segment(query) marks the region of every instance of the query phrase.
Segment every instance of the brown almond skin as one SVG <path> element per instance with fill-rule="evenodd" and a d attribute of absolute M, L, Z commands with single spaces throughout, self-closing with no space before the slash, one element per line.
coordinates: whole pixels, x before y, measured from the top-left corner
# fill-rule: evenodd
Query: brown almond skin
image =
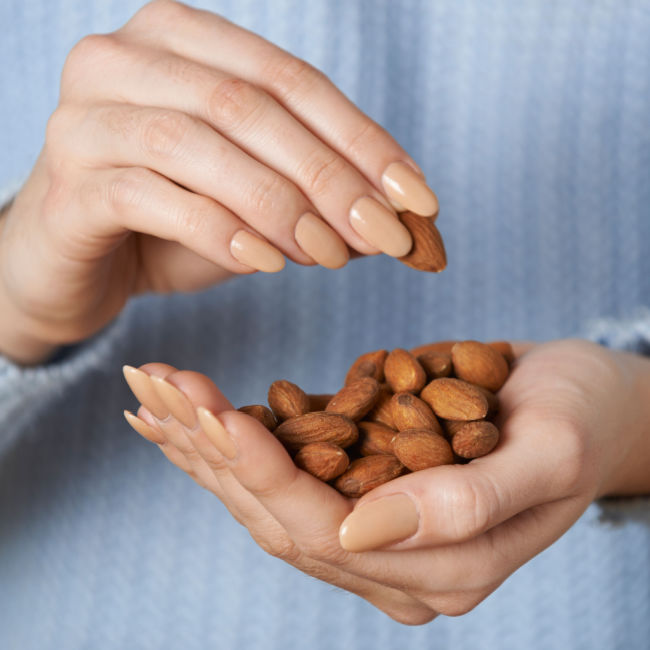
<path fill-rule="evenodd" d="M 346 416 L 355 421 L 363 418 L 373 407 L 376 403 L 379 397 L 379 384 L 375 378 L 367 376 L 349 384 L 336 393 L 328 403 L 325 409 L 327 412 L 339 413 Z"/>
<path fill-rule="evenodd" d="M 408 254 L 398 259 L 409 267 L 422 271 L 439 272 L 445 269 L 447 264 L 446 254 L 442 238 L 434 222 L 435 217 L 424 217 L 408 212 L 404 212 L 399 215 L 400 220 L 411 234 L 413 241 L 413 246 Z"/>
<path fill-rule="evenodd" d="M 387 350 L 383 349 L 366 353 L 358 357 L 349 369 L 345 379 L 344 385 L 346 386 L 364 377 L 372 377 L 380 383 L 384 381 L 384 363 L 388 354 Z"/>
<path fill-rule="evenodd" d="M 300 468 L 306 471 L 322 481 L 330 481 L 341 475 L 345 471 L 349 465 L 349 458 L 345 451 L 339 446 L 325 442 L 315 442 L 304 446 L 297 453 L 294 458 L 295 464 Z"/>
<path fill-rule="evenodd" d="M 346 471 L 336 479 L 334 486 L 340 493 L 351 498 L 359 498 L 371 490 L 397 477 L 402 473 L 404 468 L 401 462 L 394 455 L 371 455 L 352 461 Z"/>
<path fill-rule="evenodd" d="M 394 395 L 391 400 L 392 411 L 395 428 L 399 431 L 410 429 L 429 429 L 441 435 L 443 434 L 442 429 L 437 419 L 430 406 L 421 399 L 408 392 L 401 392 Z"/>
<path fill-rule="evenodd" d="M 488 345 L 502 354 L 506 360 L 509 365 L 511 365 L 514 363 L 515 357 L 514 351 L 510 342 L 506 341 L 493 341 L 488 343 Z"/>
<path fill-rule="evenodd" d="M 398 433 L 393 442 L 393 450 L 396 457 L 411 471 L 416 471 L 447 464 L 453 464 L 454 460 L 453 452 L 449 443 L 443 436 L 428 429 L 410 429 Z"/>
<path fill-rule="evenodd" d="M 494 393 L 480 386 L 477 386 L 486 398 L 488 405 L 488 411 L 486 415 L 486 419 L 490 419 L 497 415 L 500 407 L 499 402 L 498 396 Z"/>
<path fill-rule="evenodd" d="M 309 404 L 309 412 L 318 411 L 324 411 L 327 405 L 334 395 L 330 393 L 328 394 L 308 394 Z"/>
<path fill-rule="evenodd" d="M 391 428 L 395 428 L 392 413 L 391 400 L 393 393 L 389 386 L 386 384 L 381 384 L 379 388 L 379 395 L 376 403 L 373 409 L 366 415 L 365 419 L 369 421 L 379 422 L 385 424 Z"/>
<path fill-rule="evenodd" d="M 486 421 L 464 422 L 456 431 L 452 439 L 452 446 L 453 450 L 457 455 L 467 459 L 477 458 L 485 455 L 492 451 L 497 444 L 499 439 L 499 431 L 493 423 Z"/>
<path fill-rule="evenodd" d="M 407 392 L 418 393 L 424 386 L 427 380 L 426 373 L 423 368 L 414 356 L 405 349 L 398 348 L 391 351 L 387 357 L 384 366 L 384 371 L 387 382 L 394 393 L 406 391 Z"/>
<path fill-rule="evenodd" d="M 424 369 L 429 380 L 443 377 L 447 377 L 451 375 L 453 371 L 452 357 L 450 353 L 434 352 L 427 352 L 416 357 Z"/>
<path fill-rule="evenodd" d="M 272 411 L 267 407 L 263 405 L 247 405 L 239 408 L 238 410 L 256 419 L 270 431 L 274 431 L 277 425 L 276 419 Z"/>
<path fill-rule="evenodd" d="M 446 340 L 420 345 L 410 350 L 413 355 L 417 357 L 420 355 L 432 352 L 451 354 L 451 350 L 458 341 L 456 340 Z"/>
<path fill-rule="evenodd" d="M 467 423 L 466 421 L 456 420 L 449 420 L 441 419 L 440 421 L 445 436 L 450 442 L 455 434 L 463 425 Z"/>
<path fill-rule="evenodd" d="M 287 420 L 308 413 L 310 409 L 309 399 L 305 392 L 296 385 L 286 380 L 277 380 L 272 383 L 268 392 L 268 402 L 270 407 L 278 420 Z"/>
<path fill-rule="evenodd" d="M 274 433 L 279 440 L 291 451 L 299 449 L 310 443 L 317 442 L 328 442 L 344 448 L 354 444 L 358 438 L 358 431 L 354 422 L 345 416 L 338 414 L 322 411 L 309 413 L 289 419 L 283 422 L 275 429 Z"/>
<path fill-rule="evenodd" d="M 499 390 L 505 382 L 509 373 L 508 363 L 502 354 L 489 345 L 476 341 L 469 340 L 457 343 L 453 348 L 451 352 L 454 370 L 456 377 L 495 392 Z"/>
<path fill-rule="evenodd" d="M 358 446 L 360 455 L 367 456 L 378 454 L 393 454 L 392 445 L 392 441 L 398 432 L 383 423 L 362 421 L 357 423 L 359 434 Z"/>
<path fill-rule="evenodd" d="M 441 378 L 432 381 L 421 391 L 420 396 L 433 410 L 437 417 L 449 420 L 476 420 L 485 418 L 488 411 L 488 404 L 487 399 L 477 386 L 456 378 Z"/>

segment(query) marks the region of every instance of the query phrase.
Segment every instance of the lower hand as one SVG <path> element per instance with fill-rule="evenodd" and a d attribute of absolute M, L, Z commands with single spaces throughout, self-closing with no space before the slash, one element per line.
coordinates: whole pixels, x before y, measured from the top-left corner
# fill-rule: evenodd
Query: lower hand
<path fill-rule="evenodd" d="M 398 621 L 411 624 L 426 623 L 438 614 L 456 615 L 468 612 L 490 594 L 515 570 L 560 537 L 575 522 L 594 499 L 608 494 L 642 494 L 650 492 L 650 398 L 650 361 L 627 353 L 613 352 L 587 342 L 567 340 L 535 346 L 520 356 L 501 392 L 501 442 L 491 454 L 465 465 L 443 466 L 405 475 L 372 491 L 355 502 L 297 468 L 278 440 L 255 420 L 235 410 L 206 376 L 152 363 L 128 375 L 143 405 L 133 423 L 145 437 L 159 445 L 168 458 L 221 500 L 264 550 L 319 578 L 360 595 Z"/>

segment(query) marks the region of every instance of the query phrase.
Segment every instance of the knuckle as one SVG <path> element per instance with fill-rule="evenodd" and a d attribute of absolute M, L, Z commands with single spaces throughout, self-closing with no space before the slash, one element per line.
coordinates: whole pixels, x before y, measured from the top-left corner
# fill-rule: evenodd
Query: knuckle
<path fill-rule="evenodd" d="M 330 155 L 324 155 L 320 152 L 317 154 L 309 156 L 303 165 L 300 173 L 300 177 L 305 179 L 305 184 L 309 192 L 315 195 L 320 195 L 328 191 L 331 191 L 333 182 L 348 169 L 348 164 L 344 159 L 333 153 Z"/>
<path fill-rule="evenodd" d="M 188 133 L 195 126 L 192 118 L 181 112 L 170 110 L 159 110 L 144 119 L 141 128 L 141 146 L 146 153 L 157 157 L 171 157 L 178 152 Z"/>
<path fill-rule="evenodd" d="M 302 59 L 288 55 L 284 55 L 280 57 L 272 57 L 264 70 L 264 78 L 268 79 L 271 86 L 283 97 L 300 91 L 304 94 L 308 94 L 317 84 L 328 80 L 323 72 Z"/>
<path fill-rule="evenodd" d="M 176 225 L 180 234 L 184 237 L 194 238 L 205 231 L 206 225 L 212 223 L 213 211 L 210 209 L 208 199 L 204 202 L 200 200 L 189 205 L 183 206 L 179 212 L 176 221 Z"/>
<path fill-rule="evenodd" d="M 173 0 L 151 0 L 135 13 L 129 22 L 131 24 L 137 24 L 141 23 L 148 27 L 163 25 L 178 21 L 178 19 L 186 16 L 189 12 L 189 8 L 184 5 Z"/>
<path fill-rule="evenodd" d="M 45 139 L 46 146 L 51 149 L 56 149 L 67 148 L 66 144 L 71 126 L 72 118 L 72 110 L 64 106 L 59 106 L 50 116 L 46 124 Z"/>
<path fill-rule="evenodd" d="M 251 208 L 255 213 L 264 216 L 265 220 L 272 219 L 273 215 L 280 215 L 292 214 L 298 202 L 297 190 L 293 187 L 291 183 L 278 174 L 272 173 L 267 175 L 253 188 L 248 197 L 248 201 Z"/>
<path fill-rule="evenodd" d="M 73 46 L 68 55 L 64 64 L 62 75 L 62 88 L 65 88 L 82 78 L 88 73 L 96 74 L 96 66 L 107 59 L 115 56 L 123 50 L 118 38 L 113 34 L 92 34 L 84 37 Z"/>
<path fill-rule="evenodd" d="M 307 536 L 308 541 L 301 544 L 302 550 L 304 554 L 314 560 L 331 565 L 340 566 L 344 565 L 349 558 L 349 554 L 342 548 L 337 538 L 330 535 L 324 535 L 316 533 Z"/>
<path fill-rule="evenodd" d="M 453 617 L 461 616 L 470 612 L 484 599 L 484 597 L 462 592 L 439 594 L 425 599 L 426 604 L 437 612 L 446 616 Z"/>
<path fill-rule="evenodd" d="M 148 185 L 151 181 L 151 172 L 143 168 L 129 168 L 117 172 L 105 186 L 103 201 L 109 211 L 123 212 L 141 204 Z"/>
<path fill-rule="evenodd" d="M 408 606 L 401 604 L 397 606 L 391 604 L 386 606 L 380 605 L 379 608 L 383 611 L 391 618 L 397 622 L 405 625 L 416 626 L 427 624 L 437 617 L 437 613 L 430 608 L 423 606 L 420 607 L 409 604 Z"/>
<path fill-rule="evenodd" d="M 367 154 L 367 151 L 376 148 L 375 145 L 385 139 L 387 135 L 384 129 L 371 119 L 367 118 L 363 121 L 362 126 L 356 130 L 350 139 L 344 146 L 344 153 L 352 158 L 362 155 Z"/>
<path fill-rule="evenodd" d="M 490 483 L 478 485 L 476 481 L 462 480 L 450 490 L 444 493 L 446 500 L 443 520 L 449 523 L 448 535 L 455 540 L 464 540 L 472 537 L 486 528 L 491 518 L 492 503 L 496 500 L 491 499 L 489 495 L 494 493 L 495 487 Z"/>
<path fill-rule="evenodd" d="M 302 554 L 300 550 L 288 536 L 284 535 L 272 534 L 267 536 L 253 533 L 251 531 L 251 535 L 260 548 L 268 554 L 272 556 L 283 560 L 293 565 L 298 562 Z"/>
<path fill-rule="evenodd" d="M 207 115 L 209 119 L 223 128 L 232 130 L 252 120 L 252 116 L 261 110 L 266 101 L 266 94 L 254 85 L 244 80 L 232 77 L 219 81 L 208 95 Z"/>

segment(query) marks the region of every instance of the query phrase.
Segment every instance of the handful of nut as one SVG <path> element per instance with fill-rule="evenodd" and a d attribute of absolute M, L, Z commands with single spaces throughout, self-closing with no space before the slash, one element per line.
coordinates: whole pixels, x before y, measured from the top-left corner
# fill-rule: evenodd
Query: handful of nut
<path fill-rule="evenodd" d="M 489 453 L 498 443 L 500 433 L 491 420 L 499 410 L 496 393 L 506 381 L 514 355 L 509 343 L 501 341 L 487 344 L 474 341 L 444 341 L 420 346 L 409 351 L 402 349 L 373 351 L 360 356 L 349 369 L 342 389 L 334 395 L 309 395 L 293 383 L 283 380 L 272 382 L 268 394 L 269 408 L 262 405 L 243 406 L 239 410 L 256 418 L 275 435 L 292 455 L 297 466 L 332 485 L 345 496 L 357 498 L 376 487 L 405 473 L 456 462 L 462 463 Z"/>

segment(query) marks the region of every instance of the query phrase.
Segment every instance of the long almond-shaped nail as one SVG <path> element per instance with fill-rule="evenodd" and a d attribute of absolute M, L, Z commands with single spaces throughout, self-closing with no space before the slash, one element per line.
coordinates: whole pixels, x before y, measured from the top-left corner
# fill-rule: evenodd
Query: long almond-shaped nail
<path fill-rule="evenodd" d="M 143 405 L 159 420 L 163 420 L 169 415 L 170 411 L 158 394 L 155 389 L 148 374 L 131 366 L 125 365 L 123 368 L 123 374 L 130 388 L 137 399 Z"/>
<path fill-rule="evenodd" d="M 139 434 L 146 439 L 157 444 L 162 444 L 166 441 L 163 435 L 154 429 L 149 425 L 129 411 L 124 409 L 124 416 L 129 425 Z"/>
<path fill-rule="evenodd" d="M 197 412 L 200 425 L 206 435 L 222 455 L 231 460 L 237 455 L 237 448 L 220 420 L 212 413 L 207 409 L 203 407 L 198 407 Z"/>
<path fill-rule="evenodd" d="M 423 178 L 407 164 L 402 162 L 394 162 L 387 167 L 382 176 L 382 184 L 387 196 L 392 200 L 403 206 L 408 210 L 422 216 L 431 216 L 437 214 L 439 207 L 436 195 L 428 186 Z"/>
<path fill-rule="evenodd" d="M 176 387 L 161 377 L 152 376 L 151 380 L 154 387 L 159 396 L 165 404 L 172 416 L 187 428 L 192 429 L 196 427 L 197 423 L 194 408 L 188 398 Z"/>
<path fill-rule="evenodd" d="M 269 243 L 247 231 L 243 230 L 239 230 L 233 237 L 231 241 L 230 248 L 231 254 L 241 263 L 261 271 L 271 273 L 281 271 L 285 265 L 285 258 L 279 250 Z"/>
<path fill-rule="evenodd" d="M 349 253 L 346 245 L 339 235 L 322 219 L 311 213 L 305 213 L 298 221 L 295 228 L 295 238 L 299 246 L 315 261 L 326 268 L 335 269 L 343 267 L 349 260 Z"/>
<path fill-rule="evenodd" d="M 371 550 L 396 542 L 403 540 L 411 536 L 417 531 L 419 524 L 419 517 L 414 502 L 406 494 L 397 494 L 382 498 L 360 506 L 351 512 L 342 523 L 339 532 L 339 537 L 341 545 L 345 550 L 355 552 Z"/>
<path fill-rule="evenodd" d="M 359 199 L 354 203 L 350 212 L 350 222 L 354 230 L 369 243 L 388 255 L 395 257 L 401 257 L 408 254 L 412 246 L 412 239 L 409 232 L 398 219 L 396 215 L 374 199 L 366 196 Z"/>

